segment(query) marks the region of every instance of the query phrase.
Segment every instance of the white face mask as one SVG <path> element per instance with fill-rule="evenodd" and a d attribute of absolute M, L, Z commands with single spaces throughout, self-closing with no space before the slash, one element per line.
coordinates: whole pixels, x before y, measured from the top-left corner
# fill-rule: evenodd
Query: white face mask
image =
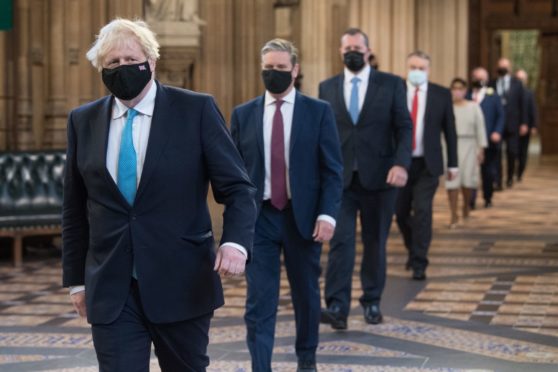
<path fill-rule="evenodd" d="M 408 71 L 408 80 L 412 85 L 417 86 L 418 86 L 426 82 L 428 78 L 428 76 L 426 72 L 421 70 L 415 69 Z"/>

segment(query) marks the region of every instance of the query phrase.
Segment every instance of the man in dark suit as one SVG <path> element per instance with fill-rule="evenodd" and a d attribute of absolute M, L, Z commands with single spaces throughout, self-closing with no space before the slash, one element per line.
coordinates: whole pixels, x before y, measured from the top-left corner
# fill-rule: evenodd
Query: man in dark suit
<path fill-rule="evenodd" d="M 521 182 L 527 164 L 528 154 L 528 150 L 530 139 L 530 135 L 537 133 L 538 112 L 534 92 L 528 88 L 528 75 L 526 71 L 520 68 L 516 73 L 516 78 L 522 82 L 524 88 L 527 118 L 528 131 L 523 130 L 520 132 L 519 143 L 519 148 L 518 159 L 519 163 L 517 173 L 517 178 L 518 182 Z"/>
<path fill-rule="evenodd" d="M 67 160 L 64 186 L 63 225 L 63 285 L 71 288 L 71 299 L 77 311 L 91 323 L 94 344 L 101 372 L 148 371 L 151 346 L 153 342 L 162 371 L 204 371 L 209 362 L 206 352 L 210 320 L 214 310 L 224 303 L 219 274 L 236 275 L 242 273 L 252 242 L 256 211 L 253 186 L 212 97 L 163 85 L 153 80 L 159 45 L 145 22 L 116 19 L 104 27 L 86 57 L 102 72 L 102 80 L 112 94 L 74 110 L 69 114 Z M 216 256 L 207 200 L 209 181 L 217 201 L 226 204 L 222 242 Z"/>
<path fill-rule="evenodd" d="M 328 104 L 300 94 L 294 88 L 294 82 L 299 70 L 296 47 L 288 41 L 274 38 L 262 48 L 262 76 L 266 90 L 265 94 L 237 107 L 232 114 L 231 130 L 234 141 L 245 162 L 250 178 L 257 188 L 256 197 L 259 213 L 256 225 L 253 256 L 247 267 L 247 280 L 248 290 L 246 304 L 247 343 L 252 357 L 252 370 L 261 372 L 270 371 L 280 284 L 280 258 L 282 250 L 290 286 L 296 324 L 296 352 L 298 359 L 298 371 L 316 371 L 316 351 L 318 343 L 320 304 L 319 282 L 321 245 L 332 237 L 342 194 L 342 164 L 340 147 L 333 114 Z"/>
<path fill-rule="evenodd" d="M 491 87 L 496 90 L 501 99 L 505 112 L 506 119 L 505 124 L 503 138 L 506 145 L 507 165 L 507 176 L 506 183 L 507 187 L 512 187 L 514 175 L 516 171 L 516 162 L 518 158 L 519 150 L 519 137 L 528 133 L 529 129 L 527 122 L 526 97 L 522 83 L 518 79 L 511 75 L 512 67 L 510 60 L 506 58 L 501 58 L 498 62 L 498 67 L 497 72 L 499 77 L 491 82 Z M 502 176 L 501 154 L 498 159 L 499 163 L 498 182 L 498 188 L 501 188 L 503 175 Z"/>
<path fill-rule="evenodd" d="M 349 29 L 342 35 L 340 53 L 346 67 L 343 73 L 322 82 L 319 88 L 319 97 L 330 103 L 335 113 L 338 131 L 341 140 L 344 166 L 344 186 L 343 199 L 337 229 L 330 245 L 325 284 L 325 297 L 327 308 L 322 310 L 322 322 L 329 324 L 335 329 L 347 329 L 347 316 L 350 312 L 352 279 L 355 260 L 355 243 L 357 214 L 359 211 L 364 249 L 360 276 L 363 291 L 360 302 L 364 309 L 364 316 L 367 323 L 376 325 L 382 321 L 380 303 L 386 280 L 386 244 L 393 216 L 398 187 L 404 186 L 407 179 L 407 169 L 410 164 L 412 126 L 406 106 L 404 89 L 401 79 L 393 75 L 376 71 L 367 63 L 370 53 L 367 35 L 358 29 Z"/>
<path fill-rule="evenodd" d="M 492 206 L 493 187 L 496 180 L 497 162 L 505 120 L 505 113 L 500 98 L 493 88 L 487 86 L 489 81 L 488 71 L 481 67 L 476 67 L 471 74 L 471 88 L 467 93 L 466 98 L 479 104 L 483 112 L 489 146 L 485 149 L 484 156 L 484 160 L 481 167 L 483 190 L 483 195 L 485 203 L 485 207 L 488 208 Z"/>
<path fill-rule="evenodd" d="M 406 268 L 413 270 L 412 279 L 417 280 L 425 280 L 428 263 L 427 256 L 432 237 L 432 208 L 434 196 L 439 183 L 439 178 L 444 172 L 444 160 L 442 155 L 441 134 L 444 135 L 447 152 L 447 176 L 450 181 L 457 176 L 457 140 L 451 92 L 442 86 L 428 82 L 428 76 L 430 69 L 430 58 L 425 52 L 415 51 L 407 56 L 407 103 L 413 124 L 413 142 L 412 163 L 407 184 L 399 193 L 396 210 L 397 222 L 409 254 Z"/>

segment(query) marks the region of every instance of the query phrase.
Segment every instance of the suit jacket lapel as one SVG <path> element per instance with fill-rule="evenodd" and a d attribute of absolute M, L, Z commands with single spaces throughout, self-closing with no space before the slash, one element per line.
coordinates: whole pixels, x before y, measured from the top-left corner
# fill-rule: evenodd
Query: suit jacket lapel
<path fill-rule="evenodd" d="M 157 91 L 154 109 L 149 136 L 145 159 L 141 177 L 136 196 L 136 201 L 140 198 L 146 187 L 152 174 L 158 163 L 160 157 L 168 141 L 169 136 L 172 132 L 170 127 L 174 121 L 181 119 L 171 117 L 173 112 L 171 108 L 172 104 L 166 92 L 165 88 L 157 82 Z"/>
<path fill-rule="evenodd" d="M 96 116 L 91 119 L 91 125 L 94 135 L 93 135 L 95 154 L 99 154 L 102 156 L 95 156 L 93 162 L 100 162 L 97 169 L 103 169 L 102 175 L 107 183 L 108 187 L 115 198 L 119 200 L 124 206 L 129 207 L 128 203 L 124 198 L 106 166 L 107 159 L 108 141 L 111 119 L 112 121 L 112 109 L 114 100 L 114 96 L 107 96 L 101 104 L 101 107 Z"/>
<path fill-rule="evenodd" d="M 304 122 L 306 121 L 304 117 L 305 110 L 303 97 L 301 96 L 299 92 L 296 92 L 295 99 L 291 130 L 290 143 L 289 152 L 292 153 L 293 149 L 295 143 L 299 133 L 302 128 Z"/>
<path fill-rule="evenodd" d="M 351 116 L 346 105 L 345 99 L 344 96 L 344 73 L 342 73 L 338 76 L 337 83 L 337 103 L 339 108 L 340 106 L 341 110 L 341 111 L 345 118 L 345 121 L 351 125 L 352 126 L 353 125 Z"/>
<path fill-rule="evenodd" d="M 264 142 L 263 135 L 263 121 L 265 100 L 265 96 L 261 96 L 255 103 L 256 106 L 252 116 L 253 123 L 253 127 L 256 131 L 257 144 L 260 157 L 262 160 L 262 164 L 265 164 Z"/>
<path fill-rule="evenodd" d="M 435 107 L 434 106 L 432 94 L 432 87 L 431 83 L 428 83 L 428 86 L 426 94 L 426 102 L 424 116 L 423 120 L 424 130 L 423 138 L 427 136 L 427 131 L 429 127 L 430 115 L 431 109 L 432 111 Z"/>
<path fill-rule="evenodd" d="M 374 77 L 375 73 L 373 69 L 371 69 L 369 79 L 368 86 L 364 102 L 358 120 L 357 125 L 365 118 L 369 111 L 371 106 L 375 99 L 375 98 L 380 91 L 382 87 L 374 81 Z"/>

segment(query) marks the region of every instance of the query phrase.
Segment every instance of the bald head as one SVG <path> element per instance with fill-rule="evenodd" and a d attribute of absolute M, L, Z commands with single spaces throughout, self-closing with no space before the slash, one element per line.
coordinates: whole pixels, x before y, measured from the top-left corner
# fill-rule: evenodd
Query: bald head
<path fill-rule="evenodd" d="M 471 72 L 471 76 L 472 80 L 487 82 L 488 82 L 489 78 L 489 76 L 488 72 L 485 68 L 481 67 L 477 67 Z"/>
<path fill-rule="evenodd" d="M 529 84 L 528 83 L 528 76 L 527 72 L 523 69 L 519 69 L 515 74 L 516 78 L 520 80 L 525 85 Z"/>
<path fill-rule="evenodd" d="M 509 70 L 511 70 L 512 66 L 511 61 L 507 58 L 500 58 L 498 62 L 498 68 L 505 68 Z"/>

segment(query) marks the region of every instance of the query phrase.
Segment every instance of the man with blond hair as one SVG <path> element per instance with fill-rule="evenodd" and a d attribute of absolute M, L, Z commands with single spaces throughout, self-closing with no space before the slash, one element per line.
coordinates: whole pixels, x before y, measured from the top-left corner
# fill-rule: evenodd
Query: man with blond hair
<path fill-rule="evenodd" d="M 71 300 L 77 312 L 91 323 L 94 344 L 101 372 L 124 372 L 148 371 L 151 347 L 153 342 L 162 371 L 204 371 L 210 362 L 206 354 L 210 321 L 214 310 L 223 304 L 223 293 L 219 275 L 242 275 L 251 248 L 255 216 L 254 189 L 225 126 L 221 114 L 210 96 L 162 85 L 154 79 L 159 44 L 145 22 L 116 19 L 103 27 L 87 57 L 101 73 L 102 80 L 112 94 L 73 110 L 68 118 L 68 140 L 63 212 L 63 285 L 70 288 Z M 217 201 L 226 204 L 222 242 L 216 254 L 206 198 L 210 181 Z"/>
<path fill-rule="evenodd" d="M 302 95 L 293 88 L 299 69 L 297 49 L 290 41 L 275 39 L 265 44 L 261 51 L 262 77 L 266 90 L 265 94 L 237 107 L 232 114 L 231 130 L 234 141 L 246 163 L 248 172 L 257 189 L 256 199 L 259 213 L 256 224 L 253 257 L 246 271 L 248 290 L 246 304 L 247 343 L 251 355 L 253 371 L 270 372 L 280 286 L 281 256 L 283 252 L 295 312 L 296 334 L 296 350 L 299 372 L 316 372 L 316 351 L 318 344 L 320 305 L 319 276 L 322 243 L 330 240 L 333 234 L 342 193 L 342 164 L 340 146 L 332 110 L 327 103 Z"/>

